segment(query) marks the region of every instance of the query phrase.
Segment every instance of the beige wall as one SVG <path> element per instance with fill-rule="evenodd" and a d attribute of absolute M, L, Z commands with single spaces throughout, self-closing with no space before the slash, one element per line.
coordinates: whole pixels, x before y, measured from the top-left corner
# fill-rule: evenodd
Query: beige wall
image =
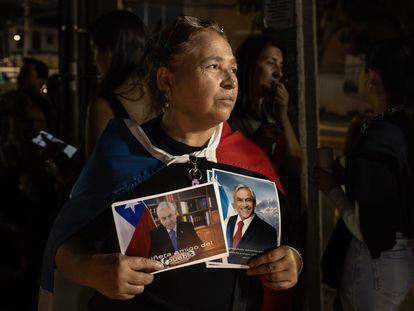
<path fill-rule="evenodd" d="M 236 51 L 244 39 L 251 33 L 250 29 L 251 25 L 249 18 L 246 16 L 238 13 L 235 6 L 229 7 L 213 7 L 208 7 L 208 5 L 201 7 L 195 7 L 188 5 L 184 5 L 183 10 L 184 15 L 188 15 L 212 20 L 216 22 L 223 27 L 229 39 L 229 41 L 234 51 Z M 224 3 L 236 3 L 233 1 L 220 1 Z M 200 3 L 195 1 L 194 1 L 194 3 Z"/>

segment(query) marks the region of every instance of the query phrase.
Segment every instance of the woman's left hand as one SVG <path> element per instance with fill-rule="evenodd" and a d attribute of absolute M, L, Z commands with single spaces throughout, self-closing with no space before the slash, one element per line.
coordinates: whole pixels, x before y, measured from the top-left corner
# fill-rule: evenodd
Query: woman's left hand
<path fill-rule="evenodd" d="M 250 268 L 247 271 L 247 275 L 253 276 L 256 275 L 261 276 L 263 285 L 275 290 L 285 290 L 294 286 L 297 282 L 300 269 L 302 265 L 302 261 L 298 254 L 289 247 L 285 246 L 281 246 L 277 248 L 266 252 L 249 260 L 248 264 Z"/>
<path fill-rule="evenodd" d="M 344 176 L 343 167 L 339 163 L 338 158 L 331 166 L 330 172 L 327 170 L 319 166 L 314 166 L 312 173 L 312 180 L 315 187 L 326 195 L 333 189 L 340 186 L 343 179 L 344 179 L 343 174 Z"/>

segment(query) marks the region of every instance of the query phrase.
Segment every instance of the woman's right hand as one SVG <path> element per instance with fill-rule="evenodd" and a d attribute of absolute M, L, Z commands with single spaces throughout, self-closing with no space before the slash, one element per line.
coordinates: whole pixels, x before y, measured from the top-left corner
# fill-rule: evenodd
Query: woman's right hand
<path fill-rule="evenodd" d="M 104 295 L 112 299 L 125 300 L 132 299 L 135 295 L 140 294 L 144 291 L 145 286 L 152 283 L 154 277 L 150 273 L 164 268 L 163 264 L 157 261 L 151 260 L 147 258 L 127 256 L 119 253 L 101 254 L 92 255 L 90 263 L 90 270 L 91 276 L 89 279 L 89 285 Z"/>
<path fill-rule="evenodd" d="M 329 171 L 319 166 L 314 166 L 312 173 L 312 178 L 314 186 L 325 194 L 327 195 L 331 190 L 343 184 L 344 175 L 343 168 L 340 164 L 337 158 L 332 164 Z"/>

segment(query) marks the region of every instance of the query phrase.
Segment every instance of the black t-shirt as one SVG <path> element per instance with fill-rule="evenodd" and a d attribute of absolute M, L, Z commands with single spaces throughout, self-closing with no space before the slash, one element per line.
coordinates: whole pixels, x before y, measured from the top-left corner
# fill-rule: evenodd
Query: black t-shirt
<path fill-rule="evenodd" d="M 145 292 L 128 301 L 111 300 L 98 293 L 95 294 L 90 303 L 90 310 L 179 310 L 239 310 L 260 310 L 263 291 L 259 277 L 247 277 L 244 269 L 207 269 L 204 262 L 202 263 L 160 273 L 155 275 L 153 283 L 145 287 Z M 152 177 L 140 184 L 134 189 L 116 200 L 123 200 L 156 194 L 191 186 L 191 181 L 188 176 L 188 172 L 193 166 L 189 163 L 181 163 L 168 166 L 155 173 Z M 202 149 L 188 146 L 173 139 L 164 132 L 160 125 L 160 117 L 145 123 L 142 128 L 154 145 L 174 155 L 190 153 Z M 101 237 L 105 246 L 99 251 L 106 252 L 119 252 L 119 248 L 114 224 L 110 207 L 106 213 L 100 217 L 102 221 L 97 221 L 101 226 L 104 222 L 105 227 L 95 231 L 105 234 Z M 215 168 L 261 178 L 265 177 L 250 171 L 223 164 L 210 162 L 203 158 L 199 158 L 196 165 L 203 173 L 200 183 L 207 182 L 206 170 Z"/>

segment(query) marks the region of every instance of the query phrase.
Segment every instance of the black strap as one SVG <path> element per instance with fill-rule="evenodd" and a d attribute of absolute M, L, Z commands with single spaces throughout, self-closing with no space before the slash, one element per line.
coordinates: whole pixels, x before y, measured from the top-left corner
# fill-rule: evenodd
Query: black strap
<path fill-rule="evenodd" d="M 112 93 L 108 93 L 110 94 L 105 94 L 103 97 L 108 103 L 111 110 L 115 118 L 130 119 L 130 117 L 128 113 L 123 105 L 117 97 Z"/>

